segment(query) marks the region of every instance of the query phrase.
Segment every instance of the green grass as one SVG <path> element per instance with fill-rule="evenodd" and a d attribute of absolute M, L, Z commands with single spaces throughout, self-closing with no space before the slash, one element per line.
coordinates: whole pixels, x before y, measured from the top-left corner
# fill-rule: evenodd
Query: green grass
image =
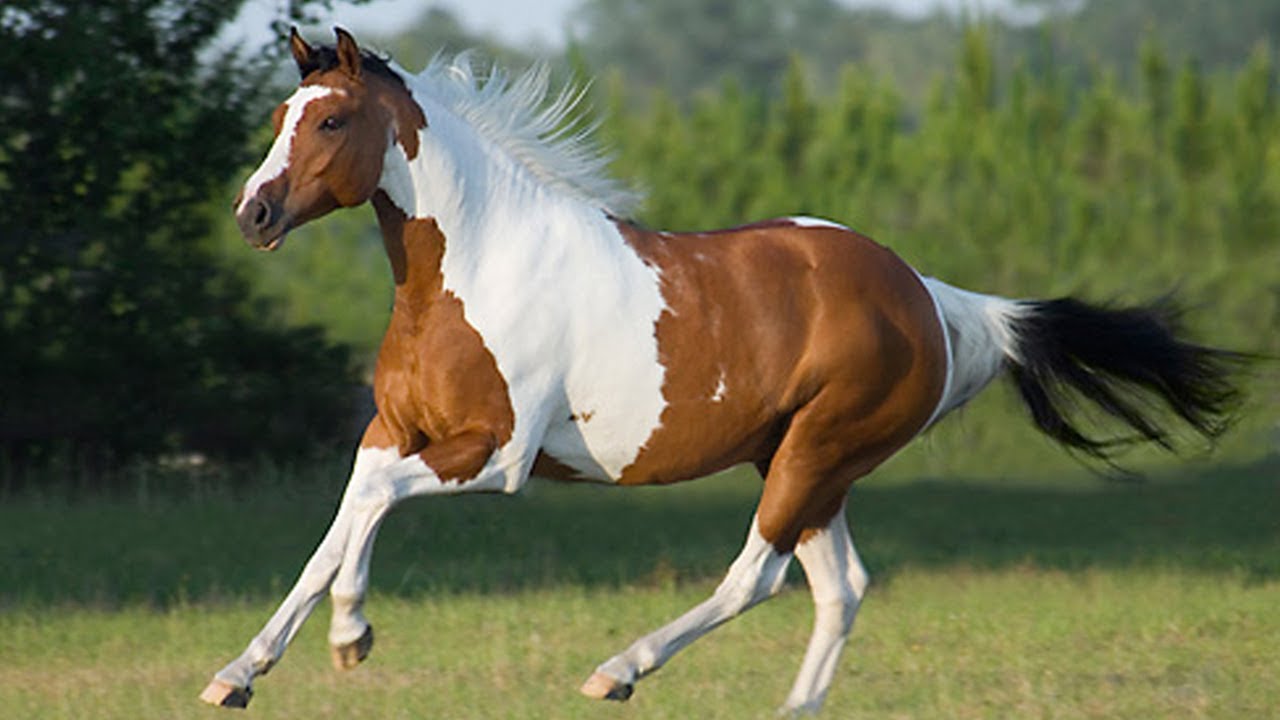
<path fill-rule="evenodd" d="M 1240 467 L 1219 467 L 1128 486 L 1079 477 L 1074 484 L 873 480 L 855 489 L 849 515 L 874 581 L 828 703 L 828 717 L 914 718 L 1025 717 L 1070 718 L 1263 717 L 1280 703 L 1280 465 L 1274 459 Z M 322 606 L 278 668 L 259 682 L 251 718 L 607 718 L 770 717 L 787 692 L 810 630 L 809 600 L 797 573 L 789 591 L 703 639 L 644 682 L 626 705 L 595 703 L 574 690 L 597 663 L 706 596 L 739 547 L 759 482 L 739 473 L 675 488 L 630 490 L 540 484 L 525 498 L 471 497 L 412 501 L 394 513 L 380 534 L 368 611 L 379 633 L 370 662 L 348 674 L 330 670 L 325 645 L 328 606 Z M 218 717 L 194 699 L 211 673 L 239 652 L 273 608 L 328 522 L 342 480 L 301 476 L 255 488 L 71 501 L 52 493 L 9 496 L 0 510 L 0 715 L 18 718 Z"/>

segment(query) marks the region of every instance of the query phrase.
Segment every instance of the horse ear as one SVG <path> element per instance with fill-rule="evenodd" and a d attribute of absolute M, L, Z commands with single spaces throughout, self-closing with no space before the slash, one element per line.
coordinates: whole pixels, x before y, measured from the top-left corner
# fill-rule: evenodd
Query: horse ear
<path fill-rule="evenodd" d="M 298 67 L 300 75 L 303 79 L 312 72 L 318 69 L 320 64 L 315 49 L 306 42 L 299 33 L 296 26 L 291 26 L 289 44 L 291 53 Z"/>
<path fill-rule="evenodd" d="M 351 78 L 356 80 L 360 79 L 362 68 L 361 52 L 354 38 L 346 31 L 338 26 L 334 28 L 337 39 L 336 49 L 339 61 L 339 68 Z"/>

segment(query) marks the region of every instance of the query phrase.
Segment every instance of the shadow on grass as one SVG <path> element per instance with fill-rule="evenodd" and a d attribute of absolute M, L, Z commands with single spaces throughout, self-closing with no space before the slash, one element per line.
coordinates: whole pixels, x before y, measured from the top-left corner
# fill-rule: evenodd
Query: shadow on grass
<path fill-rule="evenodd" d="M 1171 568 L 1265 581 L 1280 578 L 1280 458 L 1249 465 L 1217 468 L 1141 484 L 1121 485 L 1086 479 L 1076 485 L 1035 486 L 952 480 L 860 484 L 852 493 L 850 515 L 859 549 L 872 574 L 882 579 L 904 569 L 959 567 L 994 568 L 1026 566 L 1061 570 Z M 671 488 L 622 489 L 535 482 L 531 493 L 515 498 L 492 496 L 416 499 L 395 510 L 385 523 L 375 550 L 374 591 L 408 596 L 464 592 L 498 593 L 571 584 L 590 588 L 703 581 L 720 577 L 740 547 L 760 488 L 755 475 L 741 472 Z M 141 502 L 114 500 L 52 503 L 12 499 L 0 509 L 0 606 L 70 603 L 109 607 L 139 603 L 156 605 L 282 596 L 323 532 L 335 508 L 342 482 L 328 479 L 196 499 Z"/>
<path fill-rule="evenodd" d="M 872 573 L 900 568 L 957 565 L 980 568 L 1024 566 L 1061 570 L 1148 568 L 1242 575 L 1253 582 L 1280 578 L 1280 457 L 1249 465 L 1218 468 L 1141 483 L 1118 483 L 1096 480 L 1049 489 L 1012 485 L 926 481 L 881 491 L 871 487 L 855 489 L 850 514 L 858 547 Z"/>

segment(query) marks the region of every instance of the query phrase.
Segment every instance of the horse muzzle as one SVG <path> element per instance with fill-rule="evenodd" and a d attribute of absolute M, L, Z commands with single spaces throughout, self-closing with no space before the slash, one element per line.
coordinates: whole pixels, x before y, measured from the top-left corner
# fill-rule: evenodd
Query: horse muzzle
<path fill-rule="evenodd" d="M 270 251 L 277 249 L 283 242 L 289 227 L 281 207 L 258 196 L 255 196 L 237 204 L 236 221 L 248 245 L 256 249 Z"/>

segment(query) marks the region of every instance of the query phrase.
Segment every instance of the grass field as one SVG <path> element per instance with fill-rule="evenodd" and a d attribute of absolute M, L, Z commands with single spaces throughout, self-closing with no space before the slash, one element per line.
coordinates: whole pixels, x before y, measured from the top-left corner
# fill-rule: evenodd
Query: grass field
<path fill-rule="evenodd" d="M 1106 483 L 1090 477 L 1023 483 L 873 480 L 855 489 L 850 510 L 855 538 L 874 579 L 829 701 L 826 717 L 909 718 L 1063 718 L 1268 717 L 1280 706 L 1280 464 L 1275 458 L 1241 467 L 1206 467 L 1137 484 Z M 620 490 L 587 486 L 536 485 L 528 495 L 412 501 L 394 513 L 379 536 L 369 610 L 379 641 L 366 665 L 342 675 L 329 669 L 326 645 L 327 607 L 323 605 L 277 669 L 259 682 L 250 718 L 765 718 L 785 696 L 810 631 L 811 611 L 798 573 L 787 592 L 700 641 L 642 684 L 629 704 L 601 704 L 577 696 L 576 686 L 602 660 L 706 596 L 737 551 L 752 511 L 759 481 L 740 473 L 667 489 Z M 73 502 L 51 492 L 10 495 L 0 509 L 0 716 L 18 718 L 219 718 L 194 699 L 212 672 L 240 651 L 273 608 L 328 522 L 342 481 L 338 473 L 278 475 L 235 490 L 206 487 Z"/>

